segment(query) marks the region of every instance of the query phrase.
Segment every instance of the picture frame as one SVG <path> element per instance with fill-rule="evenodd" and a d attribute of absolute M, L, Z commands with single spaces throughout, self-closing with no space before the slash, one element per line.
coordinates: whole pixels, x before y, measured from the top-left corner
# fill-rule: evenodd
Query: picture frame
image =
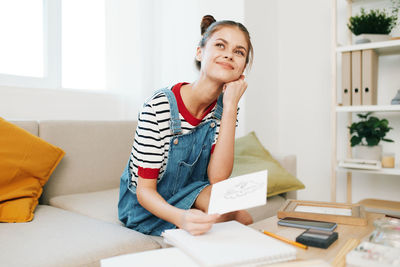
<path fill-rule="evenodd" d="M 278 219 L 282 218 L 289 217 L 329 222 L 334 222 L 342 224 L 362 226 L 367 225 L 367 216 L 364 207 L 360 204 L 354 204 L 330 202 L 311 201 L 307 201 L 288 199 L 281 207 L 278 211 L 277 215 Z"/>

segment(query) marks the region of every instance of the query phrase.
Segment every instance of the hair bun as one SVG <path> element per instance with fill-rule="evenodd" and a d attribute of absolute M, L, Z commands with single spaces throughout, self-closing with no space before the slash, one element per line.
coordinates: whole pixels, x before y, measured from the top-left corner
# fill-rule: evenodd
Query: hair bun
<path fill-rule="evenodd" d="M 201 23 L 201 35 L 203 35 L 206 31 L 207 29 L 212 23 L 216 21 L 214 17 L 211 15 L 206 15 L 204 16 L 203 17 Z"/>

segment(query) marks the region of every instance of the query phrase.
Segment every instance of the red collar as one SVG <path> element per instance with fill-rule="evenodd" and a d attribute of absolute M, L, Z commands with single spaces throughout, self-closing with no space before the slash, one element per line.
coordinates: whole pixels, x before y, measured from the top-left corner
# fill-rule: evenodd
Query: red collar
<path fill-rule="evenodd" d="M 174 93 L 177 103 L 179 112 L 187 122 L 191 124 L 192 126 L 196 126 L 200 124 L 204 117 L 211 112 L 211 111 L 214 107 L 217 101 L 214 101 L 207 109 L 204 113 L 201 118 L 197 118 L 192 115 L 188 110 L 185 105 L 182 99 L 180 91 L 183 84 L 184 85 L 189 83 L 183 82 L 183 83 L 179 83 L 174 86 L 173 85 L 172 92 Z"/>

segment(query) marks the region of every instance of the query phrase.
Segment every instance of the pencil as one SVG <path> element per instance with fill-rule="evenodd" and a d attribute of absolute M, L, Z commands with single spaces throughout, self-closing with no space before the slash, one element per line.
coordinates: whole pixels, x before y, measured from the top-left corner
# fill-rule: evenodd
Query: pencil
<path fill-rule="evenodd" d="M 307 250 L 308 246 L 295 241 L 290 240 L 272 233 L 265 230 L 261 230 L 261 232 L 267 235 L 275 238 L 282 241 L 290 244 Z"/>

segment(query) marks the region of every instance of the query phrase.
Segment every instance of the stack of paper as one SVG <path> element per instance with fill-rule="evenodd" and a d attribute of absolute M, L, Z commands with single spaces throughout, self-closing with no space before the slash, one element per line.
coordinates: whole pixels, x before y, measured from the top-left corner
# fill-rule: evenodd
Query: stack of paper
<path fill-rule="evenodd" d="M 241 224 L 236 221 L 231 221 L 214 224 L 211 230 L 205 234 L 197 236 L 193 236 L 181 229 L 165 230 L 162 235 L 167 243 L 169 243 L 179 248 L 202 266 L 222 266 L 231 265 L 236 266 L 252 264 L 271 263 L 292 260 L 296 258 L 296 249 L 293 247 L 259 232 L 247 226 Z"/>

